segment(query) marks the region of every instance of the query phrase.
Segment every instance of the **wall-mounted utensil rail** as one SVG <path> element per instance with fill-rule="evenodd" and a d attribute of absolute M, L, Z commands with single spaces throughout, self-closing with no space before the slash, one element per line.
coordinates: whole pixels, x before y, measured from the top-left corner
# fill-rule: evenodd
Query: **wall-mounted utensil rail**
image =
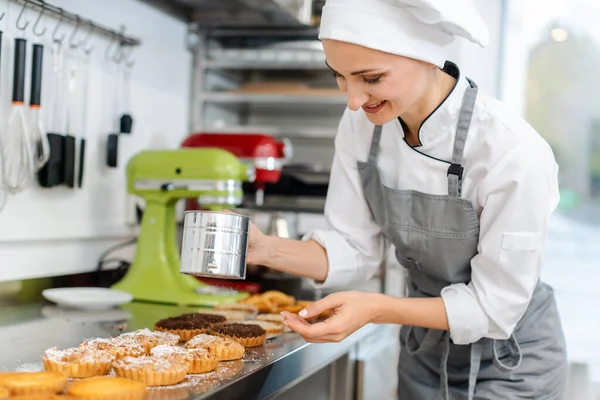
<path fill-rule="evenodd" d="M 101 34 L 107 36 L 116 41 L 122 46 L 139 46 L 142 42 L 140 40 L 126 35 L 121 32 L 102 26 L 89 19 L 84 18 L 76 14 L 67 11 L 62 8 L 53 5 L 43 0 L 11 0 L 12 2 L 26 6 L 43 14 L 52 16 L 59 19 L 63 22 L 67 21 L 76 24 L 81 27 L 87 27 L 88 29 L 96 34 Z"/>

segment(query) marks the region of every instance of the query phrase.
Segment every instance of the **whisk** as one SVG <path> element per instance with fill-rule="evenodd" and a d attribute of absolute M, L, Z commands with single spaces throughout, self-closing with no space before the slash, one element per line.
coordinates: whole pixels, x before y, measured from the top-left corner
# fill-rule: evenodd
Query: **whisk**
<path fill-rule="evenodd" d="M 0 132 L 0 164 L 1 174 L 0 187 L 10 193 L 15 193 L 25 188 L 35 176 L 36 166 L 32 149 L 36 145 L 31 140 L 27 130 L 27 123 L 24 112 L 24 94 L 26 50 L 26 40 L 21 38 L 15 38 L 15 50 L 12 106 L 8 126 Z"/>

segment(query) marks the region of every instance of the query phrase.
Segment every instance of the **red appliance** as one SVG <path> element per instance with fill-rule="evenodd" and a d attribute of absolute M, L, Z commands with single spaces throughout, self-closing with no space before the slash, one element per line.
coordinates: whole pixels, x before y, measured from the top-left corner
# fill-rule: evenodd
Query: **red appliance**
<path fill-rule="evenodd" d="M 183 141 L 182 147 L 201 147 L 220 148 L 228 151 L 237 156 L 241 161 L 253 164 L 255 168 L 256 177 L 253 184 L 256 189 L 256 204 L 262 206 L 265 184 L 279 182 L 282 166 L 292 157 L 292 147 L 290 142 L 287 138 L 280 141 L 267 134 L 221 133 L 200 132 L 192 134 Z M 193 200 L 189 200 L 186 209 L 200 209 L 199 205 Z"/>
<path fill-rule="evenodd" d="M 256 190 L 256 203 L 259 207 L 263 204 L 265 184 L 276 183 L 280 180 L 282 167 L 292 158 L 292 148 L 291 143 L 288 139 L 278 140 L 268 134 L 244 133 L 221 133 L 201 132 L 191 134 L 181 143 L 183 148 L 189 147 L 220 148 L 228 151 L 236 156 L 243 162 L 254 165 L 255 171 L 255 179 L 253 183 Z M 207 284 L 255 293 L 261 291 L 261 284 L 256 282 L 244 282 L 229 280 L 201 278 L 196 278 Z M 202 208 L 195 199 L 186 199 L 186 210 L 197 210 Z"/>

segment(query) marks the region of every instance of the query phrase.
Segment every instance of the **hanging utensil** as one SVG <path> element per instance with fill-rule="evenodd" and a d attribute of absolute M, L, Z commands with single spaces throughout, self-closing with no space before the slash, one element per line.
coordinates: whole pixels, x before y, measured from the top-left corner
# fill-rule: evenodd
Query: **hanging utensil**
<path fill-rule="evenodd" d="M 67 89 L 65 93 L 64 99 L 67 111 L 66 111 L 64 135 L 63 154 L 63 172 L 64 184 L 71 188 L 75 187 L 75 172 L 76 150 L 76 139 L 73 133 L 73 125 L 71 120 L 73 117 L 72 95 L 75 89 L 76 81 L 76 64 L 74 52 L 72 48 L 67 58 Z"/>
<path fill-rule="evenodd" d="M 41 110 L 41 101 L 42 79 L 44 46 L 40 43 L 33 43 L 31 76 L 30 97 L 29 105 L 32 123 L 31 126 L 32 141 L 34 144 L 34 159 L 36 166 L 36 171 L 39 171 L 48 161 L 50 149 L 46 131 L 43 125 L 43 116 Z M 40 31 L 38 31 L 38 25 L 45 11 L 43 6 L 33 27 L 33 32 L 35 36 L 39 37 L 43 36 L 46 31 L 45 27 Z"/>
<path fill-rule="evenodd" d="M 76 174 L 76 168 L 75 168 L 77 152 L 77 145 L 76 135 L 74 132 L 74 125 L 72 121 L 74 114 L 73 94 L 75 94 L 78 63 L 77 58 L 77 49 L 80 43 L 73 42 L 79 29 L 81 21 L 77 16 L 77 21 L 76 26 L 69 40 L 69 49 L 67 59 L 67 80 L 68 84 L 66 92 L 65 101 L 67 112 L 65 120 L 66 124 L 65 129 L 63 153 L 63 163 L 64 183 L 71 188 L 75 188 Z"/>
<path fill-rule="evenodd" d="M 90 76 L 90 55 L 95 46 L 86 47 L 94 29 L 93 25 L 91 25 L 86 37 L 81 44 L 83 48 L 84 57 L 83 62 L 83 84 L 81 112 L 81 133 L 79 146 L 78 163 L 78 187 L 82 189 L 83 182 L 85 163 L 86 139 L 88 127 L 88 121 L 87 117 L 88 109 L 89 84 Z"/>
<path fill-rule="evenodd" d="M 49 125 L 52 131 L 47 133 L 50 152 L 50 156 L 47 163 L 38 173 L 38 182 L 43 187 L 53 187 L 63 183 L 63 152 L 64 138 L 61 132 L 61 117 L 64 105 L 62 101 L 63 89 L 63 56 L 62 45 L 65 35 L 58 37 L 57 33 L 63 17 L 62 13 L 53 32 L 52 57 L 52 77 L 53 87 L 51 92 L 52 96 L 52 112 L 50 116 Z"/>
<path fill-rule="evenodd" d="M 133 119 L 130 113 L 131 112 L 130 95 L 130 76 L 134 61 L 130 60 L 124 61 L 123 76 L 123 97 L 124 109 L 125 113 L 121 116 L 120 121 L 120 127 L 119 132 L 121 133 L 130 134 L 132 131 Z"/>
<path fill-rule="evenodd" d="M 33 159 L 32 144 L 29 137 L 25 115 L 24 105 L 26 50 L 26 40 L 22 38 L 16 38 L 15 43 L 12 106 L 7 127 L 3 133 L 1 142 L 2 162 L 2 187 L 13 193 L 17 192 L 25 188 L 35 174 L 35 164 Z"/>
<path fill-rule="evenodd" d="M 33 44 L 30 96 L 30 110 L 33 123 L 31 135 L 34 145 L 34 160 L 36 167 L 36 171 L 39 171 L 48 161 L 50 154 L 50 147 L 45 128 L 43 125 L 43 118 L 41 110 L 42 71 L 43 61 L 43 45 L 39 44 Z"/>
<path fill-rule="evenodd" d="M 83 80 L 81 114 L 81 133 L 79 147 L 78 174 L 78 187 L 81 188 L 83 184 L 84 169 L 85 163 L 85 150 L 87 131 L 88 94 L 89 90 L 90 68 L 90 54 L 93 48 L 85 48 L 82 72 Z M 86 39 L 84 43 L 88 40 Z"/>
<path fill-rule="evenodd" d="M 113 122 L 112 120 L 113 127 L 113 131 L 108 134 L 107 141 L 107 156 L 106 163 L 108 167 L 115 168 L 118 166 L 118 142 L 120 129 L 119 108 L 119 104 L 120 94 L 119 90 L 120 82 L 120 74 L 122 59 L 122 46 L 120 43 L 116 56 L 111 56 L 110 59 L 116 63 L 116 67 L 114 83 L 114 87 Z"/>

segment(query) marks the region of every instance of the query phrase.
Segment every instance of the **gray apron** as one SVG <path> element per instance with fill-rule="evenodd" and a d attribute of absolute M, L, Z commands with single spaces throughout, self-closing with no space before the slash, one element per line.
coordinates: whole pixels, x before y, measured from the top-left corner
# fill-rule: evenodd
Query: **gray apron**
<path fill-rule="evenodd" d="M 508 340 L 495 340 L 484 338 L 470 345 L 456 345 L 452 343 L 449 332 L 402 325 L 400 339 L 402 348 L 398 368 L 398 400 L 470 399 L 538 399 L 549 400 L 562 399 L 565 388 L 567 371 L 566 350 L 561 324 L 552 289 L 539 280 L 531 301 L 523 317 Z M 433 195 L 410 190 L 399 190 L 383 186 L 377 166 L 377 162 L 382 126 L 375 126 L 368 162 L 357 162 L 366 200 L 373 215 L 385 236 L 395 247 L 398 260 L 407 270 L 408 293 L 409 297 L 439 297 L 443 288 L 454 283 L 468 283 L 471 278 L 471 260 L 477 253 L 479 222 L 474 207 L 468 200 L 461 198 L 462 169 L 461 162 L 477 94 L 477 86 L 470 80 L 471 86 L 465 93 L 458 121 L 452 158 L 448 172 L 448 195 Z"/>

